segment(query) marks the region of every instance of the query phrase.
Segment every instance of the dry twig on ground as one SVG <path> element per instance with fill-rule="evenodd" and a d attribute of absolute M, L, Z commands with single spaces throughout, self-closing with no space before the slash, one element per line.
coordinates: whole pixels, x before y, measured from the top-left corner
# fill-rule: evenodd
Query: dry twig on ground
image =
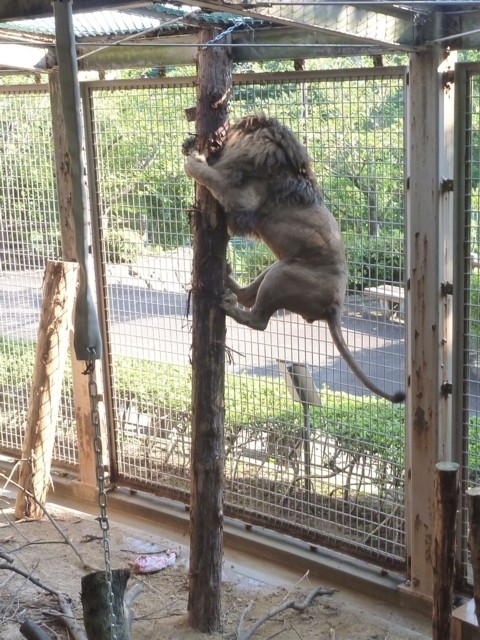
<path fill-rule="evenodd" d="M 82 569 L 93 569 L 85 561 L 76 547 L 57 524 L 41 502 L 32 494 L 23 488 L 9 477 L 0 472 L 0 478 L 3 478 L 6 482 L 5 486 L 11 484 L 24 493 L 30 498 L 40 507 L 47 518 L 55 529 L 63 539 L 65 543 L 69 545 L 77 556 L 82 564 Z"/>
<path fill-rule="evenodd" d="M 309 592 L 303 601 L 290 600 L 283 603 L 272 609 L 252 624 L 245 628 L 245 620 L 253 607 L 254 601 L 252 600 L 243 612 L 240 618 L 238 626 L 234 634 L 229 636 L 229 640 L 249 640 L 254 634 L 260 626 L 286 610 L 290 608 L 300 612 L 302 612 L 307 608 L 314 598 L 323 595 L 332 595 L 334 590 L 321 587 L 317 587 Z"/>
<path fill-rule="evenodd" d="M 68 598 L 56 589 L 48 585 L 28 572 L 13 565 L 11 562 L 0 563 L 0 570 L 8 570 L 24 577 L 38 587 L 56 598 L 59 606 L 58 618 L 65 624 L 74 640 L 87 640 L 85 633 L 77 621 L 74 615 Z"/>

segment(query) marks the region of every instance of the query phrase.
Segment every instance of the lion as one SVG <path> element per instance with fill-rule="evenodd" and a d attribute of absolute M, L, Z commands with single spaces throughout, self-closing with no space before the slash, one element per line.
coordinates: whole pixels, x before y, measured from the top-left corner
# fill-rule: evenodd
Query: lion
<path fill-rule="evenodd" d="M 278 260 L 247 286 L 240 286 L 229 272 L 221 305 L 227 315 L 239 323 L 260 331 L 265 330 L 272 315 L 281 308 L 297 314 L 308 322 L 325 321 L 338 350 L 357 378 L 372 392 L 394 403 L 403 401 L 406 395 L 401 391 L 389 394 L 377 387 L 360 368 L 344 339 L 341 326 L 341 315 L 347 288 L 347 267 L 344 246 L 337 221 L 326 206 L 313 172 L 308 154 L 292 132 L 275 119 L 260 113 L 243 117 L 228 130 L 223 148 L 209 160 L 195 148 L 194 138 L 187 139 L 184 144 L 186 174 L 208 189 L 224 209 L 230 234 L 263 240 Z"/>

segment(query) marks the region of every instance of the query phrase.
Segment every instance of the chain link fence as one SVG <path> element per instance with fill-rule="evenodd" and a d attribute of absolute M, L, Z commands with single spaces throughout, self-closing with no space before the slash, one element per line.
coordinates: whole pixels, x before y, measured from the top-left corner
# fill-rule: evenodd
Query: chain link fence
<path fill-rule="evenodd" d="M 480 319 L 480 188 L 479 184 L 480 178 L 480 65 L 461 65 L 456 89 L 460 96 L 458 100 L 459 109 L 456 115 L 457 125 L 457 172 L 456 181 L 458 192 L 458 245 L 463 259 L 457 262 L 457 324 L 464 329 L 457 334 L 462 347 L 457 352 L 462 353 L 454 386 L 457 402 L 456 424 L 462 427 L 458 429 L 462 466 L 461 500 L 463 504 L 461 522 L 459 551 L 461 568 L 460 578 L 471 579 L 468 546 L 468 514 L 464 498 L 467 489 L 479 485 L 480 481 Z"/>
<path fill-rule="evenodd" d="M 188 502 L 190 449 L 191 379 L 190 371 L 191 315 L 189 292 L 192 260 L 189 212 L 194 200 L 193 185 L 183 172 L 182 142 L 193 130 L 183 111 L 196 103 L 194 78 L 162 78 L 143 80 L 87 83 L 83 86 L 92 209 L 100 255 L 96 255 L 99 305 L 105 305 L 106 373 L 111 389 L 114 457 L 120 482 Z M 405 561 L 403 484 L 404 470 L 404 409 L 373 397 L 356 380 L 339 357 L 323 323 L 309 325 L 293 314 L 278 312 L 265 332 L 258 333 L 228 321 L 226 393 L 226 513 L 300 538 L 314 544 L 325 544 L 401 568 Z M 349 262 L 349 285 L 343 324 L 346 339 L 364 370 L 376 383 L 390 392 L 404 386 L 404 70 L 398 67 L 342 71 L 236 75 L 231 98 L 231 119 L 262 110 L 292 128 L 308 149 L 327 203 L 341 224 Z M 2 184 L 3 207 L 16 206 L 15 212 L 1 217 L 19 230 L 18 220 L 28 222 L 29 240 L 41 245 L 41 259 L 59 254 L 48 95 L 43 87 L 16 93 L 9 88 L 1 95 L 5 150 L 12 125 L 20 128 L 12 145 L 12 169 L 27 188 L 13 194 L 11 181 Z M 42 264 L 5 265 L 0 276 L 0 289 L 4 302 L 1 329 L 5 373 L 1 382 L 0 445 L 3 451 L 18 452 L 21 446 L 41 294 Z M 244 239 L 232 238 L 228 258 L 239 281 L 247 282 L 269 264 L 273 259 L 267 248 Z M 68 380 L 57 433 L 56 463 L 75 465 L 78 459 Z M 294 391 L 299 372 L 317 390 L 314 402 L 302 405 Z M 35 141 L 25 148 L 25 169 L 15 147 L 31 135 Z M 30 116 L 18 117 L 20 101 L 29 99 Z M 13 311 L 22 317 L 20 323 L 8 319 Z M 10 240 L 13 231 L 6 225 L 4 234 Z"/>

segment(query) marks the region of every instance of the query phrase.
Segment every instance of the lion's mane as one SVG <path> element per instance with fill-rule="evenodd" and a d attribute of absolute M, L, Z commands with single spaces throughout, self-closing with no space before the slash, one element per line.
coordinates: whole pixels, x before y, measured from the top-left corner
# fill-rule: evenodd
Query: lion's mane
<path fill-rule="evenodd" d="M 291 131 L 277 120 L 261 113 L 242 118 L 233 125 L 228 134 L 225 147 L 220 154 L 235 157 L 235 166 L 243 170 L 248 177 L 260 177 L 269 182 L 270 202 L 276 205 L 291 205 L 309 206 L 322 201 L 322 196 L 313 172 L 310 158 L 304 146 L 300 144 Z"/>

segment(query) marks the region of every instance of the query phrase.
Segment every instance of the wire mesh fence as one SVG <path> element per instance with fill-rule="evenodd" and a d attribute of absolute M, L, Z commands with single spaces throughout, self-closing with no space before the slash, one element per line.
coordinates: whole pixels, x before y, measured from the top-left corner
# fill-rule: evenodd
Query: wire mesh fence
<path fill-rule="evenodd" d="M 196 102 L 192 81 L 174 80 L 90 86 L 93 144 L 103 252 L 118 468 L 122 481 L 152 487 L 168 495 L 187 499 L 189 488 L 190 431 L 189 290 L 192 253 L 187 213 L 193 202 L 192 184 L 184 177 L 180 147 L 191 128 L 183 117 L 183 110 Z M 404 411 L 371 397 L 358 383 L 337 354 L 324 325 L 307 325 L 295 315 L 279 312 L 264 333 L 257 333 L 228 320 L 226 399 L 226 512 L 285 531 L 315 542 L 326 542 L 401 564 L 404 556 L 403 515 Z M 381 298 L 365 293 L 365 288 L 403 283 L 403 194 L 403 71 L 392 69 L 355 74 L 323 73 L 245 75 L 236 77 L 231 102 L 231 119 L 262 109 L 292 128 L 309 150 L 328 203 L 343 227 L 351 269 L 344 327 L 348 341 L 369 376 L 388 390 L 403 386 L 403 308 L 385 306 Z M 267 248 L 235 237 L 229 247 L 229 260 L 239 281 L 248 281 L 273 261 Z M 283 362 L 307 365 L 319 394 L 319 406 L 308 408 L 308 429 L 303 405 L 293 400 L 281 371 Z"/>
<path fill-rule="evenodd" d="M 53 158 L 52 123 L 48 87 L 19 85 L 0 88 L 0 283 L 0 352 L 1 366 L 0 387 L 0 446 L 3 451 L 15 452 L 21 449 L 28 406 L 42 293 L 42 281 L 46 260 L 61 257 L 60 233 Z M 59 413 L 55 457 L 71 464 L 76 464 L 74 422 L 71 394 L 67 380 Z"/>
<path fill-rule="evenodd" d="M 480 387 L 479 382 L 480 362 L 479 358 L 480 342 L 480 231 L 479 226 L 480 204 L 480 190 L 479 186 L 480 168 L 479 142 L 480 138 L 480 69 L 472 65 L 472 69 L 465 74 L 465 84 L 461 89 L 464 93 L 464 98 L 461 102 L 466 112 L 461 116 L 465 126 L 459 134 L 463 139 L 461 145 L 462 163 L 464 162 L 464 185 L 459 185 L 462 195 L 462 210 L 458 212 L 464 221 L 461 238 L 464 243 L 462 272 L 462 278 L 464 285 L 464 305 L 461 310 L 464 348 L 462 375 L 457 387 L 461 390 L 461 408 L 463 425 L 461 446 L 463 462 L 462 471 L 462 495 L 466 496 L 466 489 L 480 484 Z M 461 543 L 459 547 L 461 551 L 462 577 L 469 579 L 468 532 L 468 514 L 465 503 L 462 516 Z"/>
<path fill-rule="evenodd" d="M 88 83 L 83 87 L 93 215 L 100 305 L 105 304 L 106 359 L 112 399 L 111 414 L 119 482 L 148 489 L 188 501 L 191 434 L 190 315 L 189 293 L 192 259 L 188 211 L 194 203 L 193 183 L 184 175 L 181 143 L 194 130 L 184 117 L 184 109 L 195 104 L 196 94 L 193 79 L 166 78 L 149 80 Z M 228 320 L 226 392 L 226 512 L 318 544 L 323 543 L 403 567 L 405 552 L 403 490 L 404 458 L 404 409 L 373 397 L 358 383 L 336 351 L 323 323 L 310 325 L 291 313 L 277 312 L 266 331 L 258 333 Z M 403 262 L 404 254 L 404 72 L 401 68 L 236 76 L 231 99 L 231 119 L 262 109 L 291 128 L 308 148 L 327 203 L 339 221 L 345 238 L 349 264 L 349 280 L 343 327 L 347 341 L 367 375 L 388 392 L 404 386 Z M 6 361 L 2 382 L 1 449 L 18 452 L 25 416 L 40 304 L 42 268 L 40 263 L 16 270 L 5 266 L 0 276 L 4 299 L 2 333 Z M 21 203 L 9 184 L 2 185 L 2 200 L 12 201 L 19 211 L 4 218 L 9 221 L 26 220 L 43 256 L 59 255 L 48 96 L 44 88 L 16 93 L 9 88 L 10 119 L 19 129 L 15 145 L 33 135 L 28 170 L 17 172 L 28 187 L 30 201 Z M 249 240 L 232 238 L 228 257 L 237 278 L 245 283 L 273 261 L 268 249 Z M 78 463 L 71 405 L 71 388 L 67 379 L 55 454 L 60 464 Z M 311 403 L 300 402 L 295 390 L 298 370 L 315 392 Z M 18 101 L 31 99 L 30 115 L 21 120 Z M 395 301 L 378 290 L 392 285 L 398 289 Z M 14 311 L 22 321 L 7 320 Z M 2 162 L 9 162 L 6 142 Z M 11 121 L 4 117 L 7 138 Z M 18 150 L 12 166 L 21 161 Z"/>

